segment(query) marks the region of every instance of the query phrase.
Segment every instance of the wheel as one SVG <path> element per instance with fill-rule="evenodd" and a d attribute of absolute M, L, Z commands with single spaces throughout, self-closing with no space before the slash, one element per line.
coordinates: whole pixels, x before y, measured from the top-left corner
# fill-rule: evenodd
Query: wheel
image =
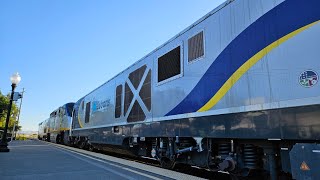
<path fill-rule="evenodd" d="M 60 137 L 59 134 L 56 138 L 56 143 L 58 144 L 62 143 L 60 141 Z"/>
<path fill-rule="evenodd" d="M 94 152 L 98 149 L 94 148 L 94 146 L 90 145 L 89 145 L 88 150 L 92 152 Z"/>
<path fill-rule="evenodd" d="M 233 180 L 239 180 L 239 179 L 236 175 L 232 174 L 230 174 L 230 179 Z"/>
<path fill-rule="evenodd" d="M 170 160 L 169 158 L 164 157 L 160 159 L 160 164 L 162 168 L 169 169 L 173 169 L 175 165 L 175 161 Z"/>
<path fill-rule="evenodd" d="M 85 149 L 86 145 L 86 142 L 82 141 L 80 142 L 79 143 L 79 148 L 81 149 Z"/>

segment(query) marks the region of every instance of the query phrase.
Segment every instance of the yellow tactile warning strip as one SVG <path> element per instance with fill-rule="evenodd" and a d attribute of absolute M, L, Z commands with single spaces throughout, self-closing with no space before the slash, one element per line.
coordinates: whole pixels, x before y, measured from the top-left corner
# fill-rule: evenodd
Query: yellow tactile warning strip
<path fill-rule="evenodd" d="M 46 142 L 49 144 L 55 146 L 59 148 L 63 148 L 63 149 L 75 152 L 79 152 L 76 154 L 82 155 L 89 158 L 93 157 L 100 158 L 95 160 L 97 160 L 101 159 L 132 167 L 141 170 L 156 174 L 170 178 L 182 180 L 186 180 L 195 179 L 202 180 L 204 179 L 198 177 L 185 174 L 157 167 L 151 166 L 144 164 L 119 158 L 114 157 L 98 153 L 88 151 L 71 147 L 58 144 L 50 143 Z M 130 170 L 133 171 L 135 170 Z"/>

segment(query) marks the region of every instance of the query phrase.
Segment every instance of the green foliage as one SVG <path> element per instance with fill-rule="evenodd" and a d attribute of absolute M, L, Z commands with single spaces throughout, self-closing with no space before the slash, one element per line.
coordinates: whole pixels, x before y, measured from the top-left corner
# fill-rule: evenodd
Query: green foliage
<path fill-rule="evenodd" d="M 5 96 L 2 95 L 0 91 L 0 118 L 2 118 L 6 116 L 5 113 L 6 111 L 5 110 L 9 107 L 7 107 L 9 103 L 9 99 Z"/>
<path fill-rule="evenodd" d="M 10 94 L 6 96 L 4 96 L 0 91 L 0 129 L 4 129 L 5 125 L 6 118 L 7 114 L 7 110 L 10 102 Z M 17 122 L 18 110 L 19 112 L 18 108 L 14 102 L 12 105 L 10 118 L 9 123 L 9 130 L 10 132 L 13 128 L 14 124 L 15 123 Z M 21 129 L 21 126 L 19 126 L 16 124 L 17 127 L 16 128 L 17 130 Z"/>
<path fill-rule="evenodd" d="M 15 139 L 18 140 L 27 140 L 27 137 L 25 136 L 19 136 Z"/>

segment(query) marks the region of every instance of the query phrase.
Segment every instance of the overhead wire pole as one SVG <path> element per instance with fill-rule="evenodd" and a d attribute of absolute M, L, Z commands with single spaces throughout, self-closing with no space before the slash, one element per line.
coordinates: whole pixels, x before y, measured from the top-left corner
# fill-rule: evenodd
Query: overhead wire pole
<path fill-rule="evenodd" d="M 19 120 L 20 116 L 21 108 L 23 100 L 23 96 L 25 91 L 23 87 L 22 95 L 21 93 L 21 99 L 19 107 L 18 115 L 17 122 L 15 123 L 14 124 L 11 137 L 11 141 L 13 139 L 13 135 L 15 137 L 16 137 L 15 130 L 16 124 L 18 125 L 19 124 Z M 15 133 L 15 136 L 14 135 Z"/>

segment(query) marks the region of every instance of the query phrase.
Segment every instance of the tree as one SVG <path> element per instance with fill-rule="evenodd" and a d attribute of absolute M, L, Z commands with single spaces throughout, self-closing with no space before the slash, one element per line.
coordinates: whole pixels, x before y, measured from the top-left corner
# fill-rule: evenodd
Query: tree
<path fill-rule="evenodd" d="M 5 112 L 4 112 L 7 108 L 7 104 L 10 102 L 8 102 L 6 97 L 2 95 L 1 91 L 0 94 L 0 116 L 1 120 L 5 115 Z"/>
<path fill-rule="evenodd" d="M 10 94 L 9 94 L 6 96 L 3 95 L 0 90 L 0 129 L 4 129 L 5 125 L 6 118 L 7 114 L 7 110 L 10 102 Z M 19 111 L 15 103 L 12 104 L 12 105 L 9 122 L 8 129 L 10 131 L 12 131 L 14 125 L 17 121 L 18 111 Z M 20 127 L 17 123 L 16 125 L 17 129 L 21 129 L 21 125 Z"/>

